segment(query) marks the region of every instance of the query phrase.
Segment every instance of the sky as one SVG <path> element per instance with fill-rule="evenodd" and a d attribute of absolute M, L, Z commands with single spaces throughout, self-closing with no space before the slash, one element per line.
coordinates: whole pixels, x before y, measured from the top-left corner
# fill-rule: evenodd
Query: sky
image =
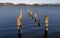
<path fill-rule="evenodd" d="M 49 3 L 60 3 L 60 0 L 0 0 L 0 2 L 4 2 L 2 3 L 7 2 L 9 2 L 17 4 L 20 3 L 31 4 L 37 3 L 38 4 Z"/>

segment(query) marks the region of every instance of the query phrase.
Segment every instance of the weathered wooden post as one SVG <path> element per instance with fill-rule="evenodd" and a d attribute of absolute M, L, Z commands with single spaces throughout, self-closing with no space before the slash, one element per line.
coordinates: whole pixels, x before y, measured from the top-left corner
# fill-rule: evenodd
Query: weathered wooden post
<path fill-rule="evenodd" d="M 35 12 L 34 16 L 35 22 L 36 20 L 37 14 Z"/>
<path fill-rule="evenodd" d="M 30 10 L 30 16 L 33 20 L 32 10 Z"/>
<path fill-rule="evenodd" d="M 36 18 L 37 14 L 35 12 L 33 17 L 34 19 L 34 25 L 37 25 L 37 21 Z"/>
<path fill-rule="evenodd" d="M 28 9 L 28 14 L 31 15 L 32 15 L 32 11 Z"/>
<path fill-rule="evenodd" d="M 28 10 L 28 12 L 31 16 L 32 14 L 32 10 Z"/>
<path fill-rule="evenodd" d="M 44 17 L 45 23 L 45 31 L 49 32 L 48 31 L 48 16 L 46 16 Z"/>
<path fill-rule="evenodd" d="M 44 38 L 48 38 L 48 16 L 46 16 L 44 17 L 45 23 L 45 31 Z"/>
<path fill-rule="evenodd" d="M 28 8 L 28 16 L 30 14 L 30 10 Z"/>
<path fill-rule="evenodd" d="M 22 9 L 20 9 L 20 14 L 17 18 L 17 20 L 18 32 L 20 32 L 22 27 Z"/>
<path fill-rule="evenodd" d="M 32 10 L 28 10 L 28 14 L 33 20 Z"/>
<path fill-rule="evenodd" d="M 20 9 L 20 15 L 19 16 L 21 20 L 22 18 L 22 9 Z"/>
<path fill-rule="evenodd" d="M 19 16 L 18 15 L 17 20 L 18 32 L 20 32 L 22 27 L 22 24 Z"/>

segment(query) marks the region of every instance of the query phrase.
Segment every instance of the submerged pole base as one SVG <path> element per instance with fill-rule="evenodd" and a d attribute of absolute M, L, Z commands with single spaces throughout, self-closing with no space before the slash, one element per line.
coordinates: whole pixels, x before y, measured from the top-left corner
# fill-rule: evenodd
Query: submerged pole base
<path fill-rule="evenodd" d="M 48 31 L 45 30 L 44 37 L 44 38 L 48 38 Z"/>
<path fill-rule="evenodd" d="M 21 31 L 22 30 L 18 29 L 18 38 L 21 38 Z"/>
<path fill-rule="evenodd" d="M 34 18 L 35 22 L 37 21 L 35 17 L 35 20 Z"/>
<path fill-rule="evenodd" d="M 40 25 L 40 23 L 38 23 L 38 28 Z"/>

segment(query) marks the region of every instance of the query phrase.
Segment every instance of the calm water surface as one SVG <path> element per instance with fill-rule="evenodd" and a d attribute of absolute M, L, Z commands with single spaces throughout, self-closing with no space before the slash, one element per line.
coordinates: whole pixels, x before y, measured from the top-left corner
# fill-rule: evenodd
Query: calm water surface
<path fill-rule="evenodd" d="M 21 34 L 21 38 L 44 38 L 44 16 L 47 15 L 49 16 L 49 25 L 48 38 L 60 38 L 60 7 L 34 7 L 28 6 L 24 7 L 25 6 L 22 7 L 23 13 L 22 26 L 23 26 L 22 29 Z M 21 7 L 20 6 L 6 7 L 7 6 L 3 7 L 5 6 L 1 7 L 0 5 L 0 38 L 18 38 L 18 32 L 16 22 L 16 18 L 19 14 L 20 13 L 20 9 Z M 34 19 L 31 19 L 28 14 L 28 9 L 31 9 L 34 15 L 34 13 L 37 13 L 38 17 L 37 15 L 37 21 L 39 17 L 41 24 L 41 25 L 39 28 L 37 24 L 35 27 L 34 23 Z"/>

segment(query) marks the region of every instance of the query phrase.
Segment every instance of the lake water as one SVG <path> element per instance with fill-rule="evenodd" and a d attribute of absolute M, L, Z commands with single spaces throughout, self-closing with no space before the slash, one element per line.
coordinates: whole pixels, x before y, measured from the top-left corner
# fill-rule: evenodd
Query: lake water
<path fill-rule="evenodd" d="M 60 38 L 60 7 L 59 6 L 57 7 L 53 6 L 55 7 L 43 7 L 45 6 L 41 7 L 37 7 L 25 6 L 20 7 L 20 6 L 7 7 L 5 6 L 6 7 L 2 6 L 4 7 L 0 6 L 0 38 L 18 38 L 18 31 L 16 22 L 16 18 L 19 14 L 20 12 L 20 8 L 22 8 L 23 12 L 22 26 L 21 35 L 20 33 L 21 37 L 20 38 L 39 38 L 44 38 L 44 16 L 48 15 L 49 19 L 49 27 L 48 34 L 48 38 Z M 28 14 L 28 9 L 31 9 L 34 15 L 34 13 L 37 13 L 38 17 L 37 15 L 37 21 L 39 17 L 41 25 L 39 28 L 37 23 L 35 26 L 34 21 L 34 19 L 31 19 Z"/>

